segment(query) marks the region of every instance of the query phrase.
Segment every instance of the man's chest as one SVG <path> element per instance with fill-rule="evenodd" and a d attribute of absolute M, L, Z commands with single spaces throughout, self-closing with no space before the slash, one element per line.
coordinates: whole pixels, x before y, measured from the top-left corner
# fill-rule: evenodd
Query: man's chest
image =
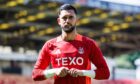
<path fill-rule="evenodd" d="M 79 66 L 83 66 L 88 60 L 88 51 L 86 46 L 82 43 L 69 43 L 65 42 L 67 43 L 63 42 L 65 43 L 59 43 L 55 44 L 55 46 L 50 52 L 52 65 L 59 67 L 60 66 L 75 66 L 75 67 Z"/>

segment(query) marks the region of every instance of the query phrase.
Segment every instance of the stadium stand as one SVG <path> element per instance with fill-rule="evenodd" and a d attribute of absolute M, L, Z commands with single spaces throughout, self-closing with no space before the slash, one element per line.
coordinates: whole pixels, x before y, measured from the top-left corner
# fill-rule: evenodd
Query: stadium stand
<path fill-rule="evenodd" d="M 139 53 L 140 47 L 139 42 L 140 44 L 140 6 L 133 5 L 133 3 L 130 5 L 125 5 L 121 3 L 116 0 L 115 3 L 110 2 L 111 0 L 0 0 L 0 84 L 53 84 L 53 79 L 46 80 L 41 82 L 34 82 L 31 78 L 31 72 L 39 51 L 44 42 L 60 34 L 61 32 L 56 20 L 57 18 L 57 9 L 61 4 L 66 3 L 72 3 L 78 10 L 78 16 L 79 20 L 77 26 L 78 32 L 84 35 L 88 36 L 97 41 L 101 48 L 104 55 L 108 58 L 114 58 L 122 54 L 130 54 L 129 60 L 131 60 L 134 64 L 134 59 L 137 59 L 137 56 L 140 56 L 139 54 L 133 56 L 131 53 L 135 52 Z M 110 78 L 114 80 L 101 81 L 93 80 L 93 84 L 140 84 L 140 80 L 133 80 L 135 77 L 135 70 L 128 70 L 116 69 L 116 72 L 113 72 L 115 64 L 113 66 L 112 62 L 107 63 L 111 66 L 111 74 L 115 73 L 121 76 L 116 75 L 116 76 L 112 75 Z M 11 67 L 10 62 L 12 61 L 16 62 L 20 67 L 17 67 L 14 69 L 19 71 L 11 71 Z M 128 80 L 126 79 L 122 79 L 122 74 L 128 74 L 123 77 L 128 78 L 133 78 Z M 116 78 L 118 80 L 115 80 L 115 76 Z M 127 1 L 129 0 L 124 0 Z"/>

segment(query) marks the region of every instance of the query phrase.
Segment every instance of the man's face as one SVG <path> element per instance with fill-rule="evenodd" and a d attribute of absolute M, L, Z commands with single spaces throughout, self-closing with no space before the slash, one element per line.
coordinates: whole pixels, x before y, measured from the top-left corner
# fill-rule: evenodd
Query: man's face
<path fill-rule="evenodd" d="M 72 32 L 75 28 L 76 26 L 76 22 L 77 20 L 75 12 L 72 10 L 62 10 L 60 13 L 58 20 L 57 18 L 58 22 L 58 23 L 61 27 L 64 32 L 68 33 Z"/>

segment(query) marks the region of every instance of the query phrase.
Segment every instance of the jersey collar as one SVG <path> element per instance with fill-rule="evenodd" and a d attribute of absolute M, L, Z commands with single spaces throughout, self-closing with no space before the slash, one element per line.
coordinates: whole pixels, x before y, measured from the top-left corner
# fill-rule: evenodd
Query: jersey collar
<path fill-rule="evenodd" d="M 74 40 L 82 41 L 82 35 L 78 34 L 77 34 Z M 56 40 L 58 40 L 55 42 L 65 41 L 60 37 L 62 36 L 58 36 Z"/>

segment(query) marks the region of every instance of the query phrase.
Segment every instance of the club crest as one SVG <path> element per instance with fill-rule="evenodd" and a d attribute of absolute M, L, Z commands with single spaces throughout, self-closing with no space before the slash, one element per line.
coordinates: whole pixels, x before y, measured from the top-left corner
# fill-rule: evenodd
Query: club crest
<path fill-rule="evenodd" d="M 83 47 L 79 47 L 78 52 L 80 53 L 78 54 L 83 54 L 84 52 L 84 51 Z"/>

